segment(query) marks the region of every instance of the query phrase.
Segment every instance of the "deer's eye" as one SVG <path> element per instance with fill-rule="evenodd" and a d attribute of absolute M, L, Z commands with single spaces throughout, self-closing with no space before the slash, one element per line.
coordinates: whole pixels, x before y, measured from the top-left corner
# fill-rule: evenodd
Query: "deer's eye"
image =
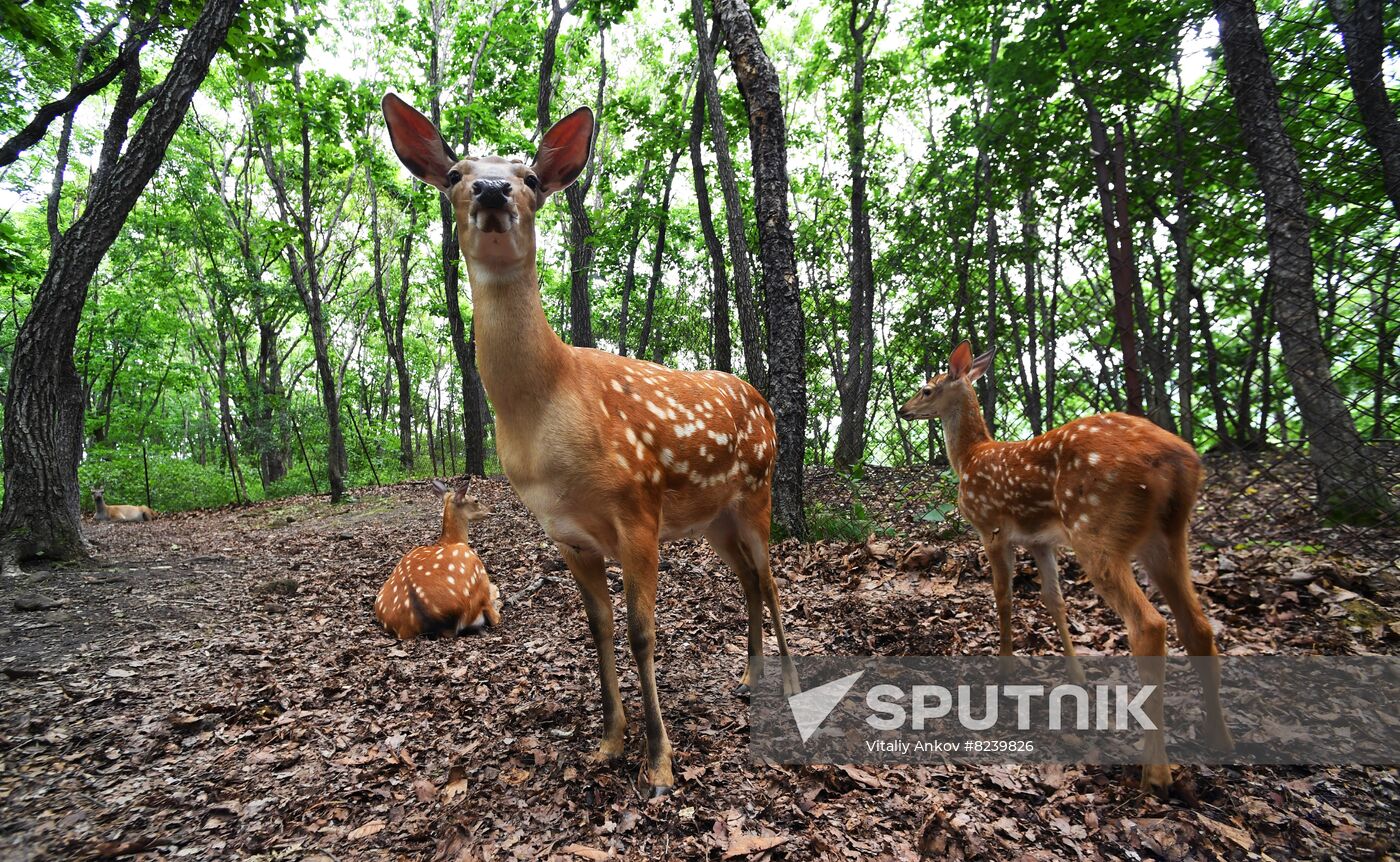
<path fill-rule="evenodd" d="M 921 395 L 925 397 L 930 397 L 933 393 L 932 387 L 925 386 L 921 391 Z"/>
<path fill-rule="evenodd" d="M 525 175 L 524 181 L 525 185 L 532 190 L 537 190 L 539 186 L 539 181 L 533 174 Z"/>
<path fill-rule="evenodd" d="M 450 187 L 461 181 L 462 177 L 461 172 L 455 169 L 450 169 L 447 174 L 446 177 L 449 188 Z"/>

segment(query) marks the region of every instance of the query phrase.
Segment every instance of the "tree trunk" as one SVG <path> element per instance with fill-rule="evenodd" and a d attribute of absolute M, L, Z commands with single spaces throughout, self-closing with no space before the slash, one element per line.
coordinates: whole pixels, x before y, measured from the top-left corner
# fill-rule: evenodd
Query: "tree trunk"
<path fill-rule="evenodd" d="M 646 358 L 652 335 L 655 298 L 660 285 L 668 224 L 672 187 L 681 152 L 678 148 L 674 153 L 669 164 L 665 180 L 656 242 L 653 254 L 650 278 L 646 295 L 643 324 L 638 344 L 637 353 L 638 358 Z M 651 360 L 660 362 L 660 338 L 651 349 Z"/>
<path fill-rule="evenodd" d="M 416 232 L 417 209 L 410 203 L 411 214 L 409 227 L 401 241 L 399 252 L 400 262 L 400 289 L 397 312 L 394 321 L 394 338 L 397 348 L 394 355 L 394 368 L 397 386 L 400 465 L 408 472 L 413 471 L 415 460 L 413 434 L 412 383 L 406 361 L 404 342 L 404 327 L 406 319 L 410 287 L 409 280 L 411 254 Z M 478 419 L 476 426 L 469 418 L 466 423 L 468 452 L 470 459 L 472 443 L 481 439 Z M 474 427 L 478 433 L 473 437 Z"/>
<path fill-rule="evenodd" d="M 1027 325 L 1026 347 L 1027 353 L 1026 362 L 1028 378 L 1026 382 L 1027 399 L 1026 412 L 1032 428 L 1033 435 L 1038 436 L 1044 431 L 1038 351 L 1040 337 L 1037 310 L 1037 298 L 1040 293 L 1037 263 L 1040 243 L 1034 213 L 1034 193 L 1031 185 L 1027 184 L 1022 193 L 1019 203 L 1021 222 L 1024 263 L 1024 313 Z M 1016 317 L 1012 314 L 1013 323 Z"/>
<path fill-rule="evenodd" d="M 708 94 L 703 88 L 713 83 L 712 67 L 708 80 L 705 75 L 702 62 L 698 77 L 696 97 L 693 103 L 689 148 L 699 219 L 710 263 L 713 289 L 712 317 L 714 365 L 716 369 L 732 373 L 732 346 L 729 301 L 729 287 L 723 249 L 714 226 L 708 187 L 702 155 L 703 134 Z M 710 37 L 711 51 L 709 55 L 711 64 L 718 31 L 717 23 Z"/>
<path fill-rule="evenodd" d="M 570 215 L 569 265 L 570 269 L 570 342 L 577 347 L 595 347 L 591 319 L 591 301 L 588 289 L 593 258 L 592 227 L 584 198 L 588 182 L 584 180 L 566 188 L 565 195 Z M 537 136 L 541 136 L 550 125 L 556 45 L 563 18 L 574 8 L 577 0 L 561 5 L 556 0 L 552 0 L 552 13 L 545 33 L 539 77 L 540 94 L 537 103 Z"/>
<path fill-rule="evenodd" d="M 5 496 L 0 509 L 0 529 L 6 560 L 39 557 L 66 559 L 87 553 L 79 522 L 78 462 L 81 456 L 84 392 L 73 361 L 75 340 L 90 281 L 140 195 L 159 165 L 241 4 L 241 0 L 208 0 L 180 47 L 131 144 L 92 188 L 88 206 L 59 241 L 26 319 L 16 334 L 5 406 L 3 446 Z"/>
<path fill-rule="evenodd" d="M 1330 361 L 1320 337 L 1307 206 L 1297 156 L 1280 115 L 1277 86 L 1259 27 L 1253 0 L 1215 0 L 1228 82 L 1248 154 L 1263 190 L 1273 313 L 1282 344 L 1286 369 L 1300 412 L 1316 476 L 1319 509 L 1328 516 L 1350 520 L 1373 520 L 1394 510 L 1379 471 L 1362 444 L 1348 409 L 1331 376 Z"/>
<path fill-rule="evenodd" d="M 1400 122 L 1397 118 L 1395 106 L 1390 101 L 1383 72 L 1383 54 L 1385 45 L 1383 0 L 1328 0 L 1328 5 L 1342 35 L 1351 86 L 1368 142 L 1376 149 L 1381 165 L 1385 191 L 1397 213 L 1400 217 Z"/>
<path fill-rule="evenodd" d="M 642 223 L 647 220 L 642 214 L 641 204 L 644 198 L 652 164 L 649 157 L 644 163 L 634 189 L 631 209 L 634 214 L 633 224 L 629 244 L 628 262 L 626 268 L 620 306 L 618 330 L 618 351 L 621 356 L 628 356 L 628 341 L 631 298 L 635 287 L 637 255 L 640 247 Z"/>
<path fill-rule="evenodd" d="M 475 343 L 463 315 L 461 299 L 461 263 L 455 219 L 451 205 L 443 195 L 437 195 L 441 233 L 440 255 L 450 339 L 463 390 L 466 473 L 484 477 L 484 424 L 482 418 L 482 390 L 475 362 Z M 443 59 L 440 46 L 444 36 L 445 12 L 441 4 L 434 3 L 431 9 L 434 35 L 430 46 L 429 77 L 431 92 L 431 116 L 436 128 L 442 129 Z"/>
<path fill-rule="evenodd" d="M 773 484 L 773 517 L 782 533 L 804 540 L 807 534 L 803 504 L 803 471 L 807 417 L 805 327 L 795 259 L 794 244 L 788 214 L 787 141 L 780 82 L 772 62 L 765 53 L 753 17 L 743 0 L 714 0 L 749 117 L 755 184 L 754 192 L 768 327 L 769 388 L 766 394 L 776 414 L 779 453 Z"/>
<path fill-rule="evenodd" d="M 861 461 L 865 452 L 866 423 L 873 367 L 874 330 L 873 325 L 874 279 L 867 195 L 865 108 L 865 75 L 867 60 L 867 34 L 879 11 L 876 3 L 861 20 L 859 0 L 849 0 L 847 27 L 851 41 L 852 75 L 849 112 L 847 119 L 848 166 L 851 177 L 850 222 L 851 237 L 848 263 L 849 301 L 847 352 L 843 368 L 837 368 L 835 374 L 840 405 L 840 422 L 834 454 L 835 467 L 848 470 Z"/>
<path fill-rule="evenodd" d="M 742 202 L 734 169 L 725 120 L 713 67 L 713 53 L 705 27 L 704 0 L 691 0 L 700 69 L 700 81 L 710 125 L 711 136 L 716 155 L 716 166 L 724 202 L 730 259 L 734 269 L 734 283 L 739 315 L 741 341 L 747 378 L 764 396 L 769 396 L 769 378 L 763 350 L 763 331 L 753 291 Z M 739 60 L 734 55 L 734 36 L 725 22 L 718 21 L 729 42 L 731 57 L 737 66 Z M 717 17 L 725 15 L 716 2 Z M 761 44 L 756 41 L 754 46 L 761 52 Z M 784 222 L 786 222 L 786 204 L 784 200 Z"/>

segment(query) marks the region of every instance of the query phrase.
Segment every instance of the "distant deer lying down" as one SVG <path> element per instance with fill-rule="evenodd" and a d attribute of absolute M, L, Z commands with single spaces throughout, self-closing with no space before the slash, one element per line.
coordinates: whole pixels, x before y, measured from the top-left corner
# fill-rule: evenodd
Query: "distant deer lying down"
<path fill-rule="evenodd" d="M 992 366 L 993 350 L 974 358 L 966 340 L 951 355 L 949 372 L 935 376 L 897 411 L 902 419 L 942 419 L 949 458 L 959 482 L 958 508 L 981 536 L 992 570 L 993 590 L 1000 619 L 1000 655 L 1012 655 L 1011 588 L 1016 543 L 1031 549 L 1042 578 L 1042 597 L 1056 623 L 1076 682 L 1083 681 L 1070 636 L 1056 570 L 1056 547 L 1069 544 L 1096 590 L 1125 621 L 1133 654 L 1139 657 L 1166 656 L 1166 623 L 1134 578 L 1130 558 L 1137 557 L 1175 614 L 1181 639 L 1191 656 L 1218 656 L 1214 636 L 1191 582 L 1187 550 L 1187 530 L 1203 472 L 1199 456 L 1189 444 L 1145 419 L 1118 413 L 1091 416 L 1067 424 L 1028 441 L 1002 442 L 991 440 L 972 384 Z M 1198 665 L 1205 691 L 1205 741 L 1226 751 L 1234 746 L 1219 705 L 1219 662 Z M 1172 781 L 1161 730 L 1146 735 L 1143 788 L 1162 793 Z M 1143 664 L 1144 682 L 1161 682 L 1163 671 L 1159 663 Z M 1148 702 L 1149 717 L 1161 729 L 1161 694 Z"/>
<path fill-rule="evenodd" d="M 441 496 L 443 511 L 442 531 L 437 544 L 414 548 L 401 559 L 380 591 L 375 604 L 375 614 L 381 623 L 399 638 L 405 640 L 421 635 L 451 634 L 480 629 L 484 624 L 499 625 L 499 590 L 490 580 L 480 559 L 468 544 L 468 524 L 489 514 L 477 498 L 469 495 L 466 487 L 455 489 L 434 478 L 432 486 Z"/>
<path fill-rule="evenodd" d="M 94 517 L 96 521 L 128 522 L 141 521 L 150 521 L 155 519 L 156 513 L 150 508 L 146 506 L 122 505 L 106 505 L 104 498 L 104 491 L 102 487 L 95 487 L 91 490 L 95 508 Z"/>

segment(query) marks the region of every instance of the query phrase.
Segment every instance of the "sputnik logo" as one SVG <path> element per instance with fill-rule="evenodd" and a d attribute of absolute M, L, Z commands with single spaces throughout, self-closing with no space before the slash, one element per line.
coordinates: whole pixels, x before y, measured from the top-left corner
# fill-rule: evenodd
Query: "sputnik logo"
<path fill-rule="evenodd" d="M 803 743 L 807 742 L 865 672 L 863 670 L 789 697 L 789 703 Z"/>

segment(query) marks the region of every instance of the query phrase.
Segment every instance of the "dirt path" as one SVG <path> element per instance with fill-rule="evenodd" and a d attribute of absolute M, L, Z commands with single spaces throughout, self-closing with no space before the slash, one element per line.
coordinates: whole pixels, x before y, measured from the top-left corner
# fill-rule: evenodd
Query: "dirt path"
<path fill-rule="evenodd" d="M 737 583 L 704 544 L 682 541 L 666 547 L 658 616 L 658 678 L 676 754 L 677 793 L 656 803 L 640 799 L 634 785 L 642 746 L 636 686 L 622 636 L 617 643 L 630 724 L 626 761 L 609 767 L 586 763 L 600 730 L 595 666 L 578 596 L 550 545 L 502 480 L 480 483 L 478 492 L 497 512 L 473 531 L 473 541 L 507 601 L 502 626 L 478 636 L 399 644 L 377 629 L 372 597 L 402 551 L 434 537 L 438 515 L 421 486 L 385 488 L 338 509 L 306 498 L 245 509 L 172 516 L 146 525 L 89 524 L 103 562 L 0 580 L 0 858 L 387 859 L 687 858 L 874 859 L 957 858 L 1033 859 L 1385 857 L 1397 844 L 1395 769 L 1187 769 L 1170 805 L 1142 798 L 1115 768 L 1034 767 L 870 769 L 771 766 L 749 762 L 745 705 L 731 691 L 742 664 L 745 610 Z M 884 535 L 869 542 L 786 544 L 774 549 L 794 650 L 801 653 L 990 654 L 995 638 L 991 597 L 974 545 L 953 526 L 919 519 L 943 492 L 921 474 L 885 472 L 869 475 L 860 500 Z M 1324 533 L 1196 549 L 1196 574 L 1226 652 L 1394 652 L 1397 641 L 1394 536 L 1347 555 L 1328 550 Z M 1078 641 L 1089 651 L 1126 652 L 1122 631 L 1069 565 L 1067 590 Z M 1055 637 L 1029 573 L 1017 578 L 1018 651 L 1053 654 Z M 834 510 L 849 506 L 850 487 L 818 472 L 812 492 Z M 1198 525 L 1197 539 L 1239 530 L 1218 520 Z"/>

